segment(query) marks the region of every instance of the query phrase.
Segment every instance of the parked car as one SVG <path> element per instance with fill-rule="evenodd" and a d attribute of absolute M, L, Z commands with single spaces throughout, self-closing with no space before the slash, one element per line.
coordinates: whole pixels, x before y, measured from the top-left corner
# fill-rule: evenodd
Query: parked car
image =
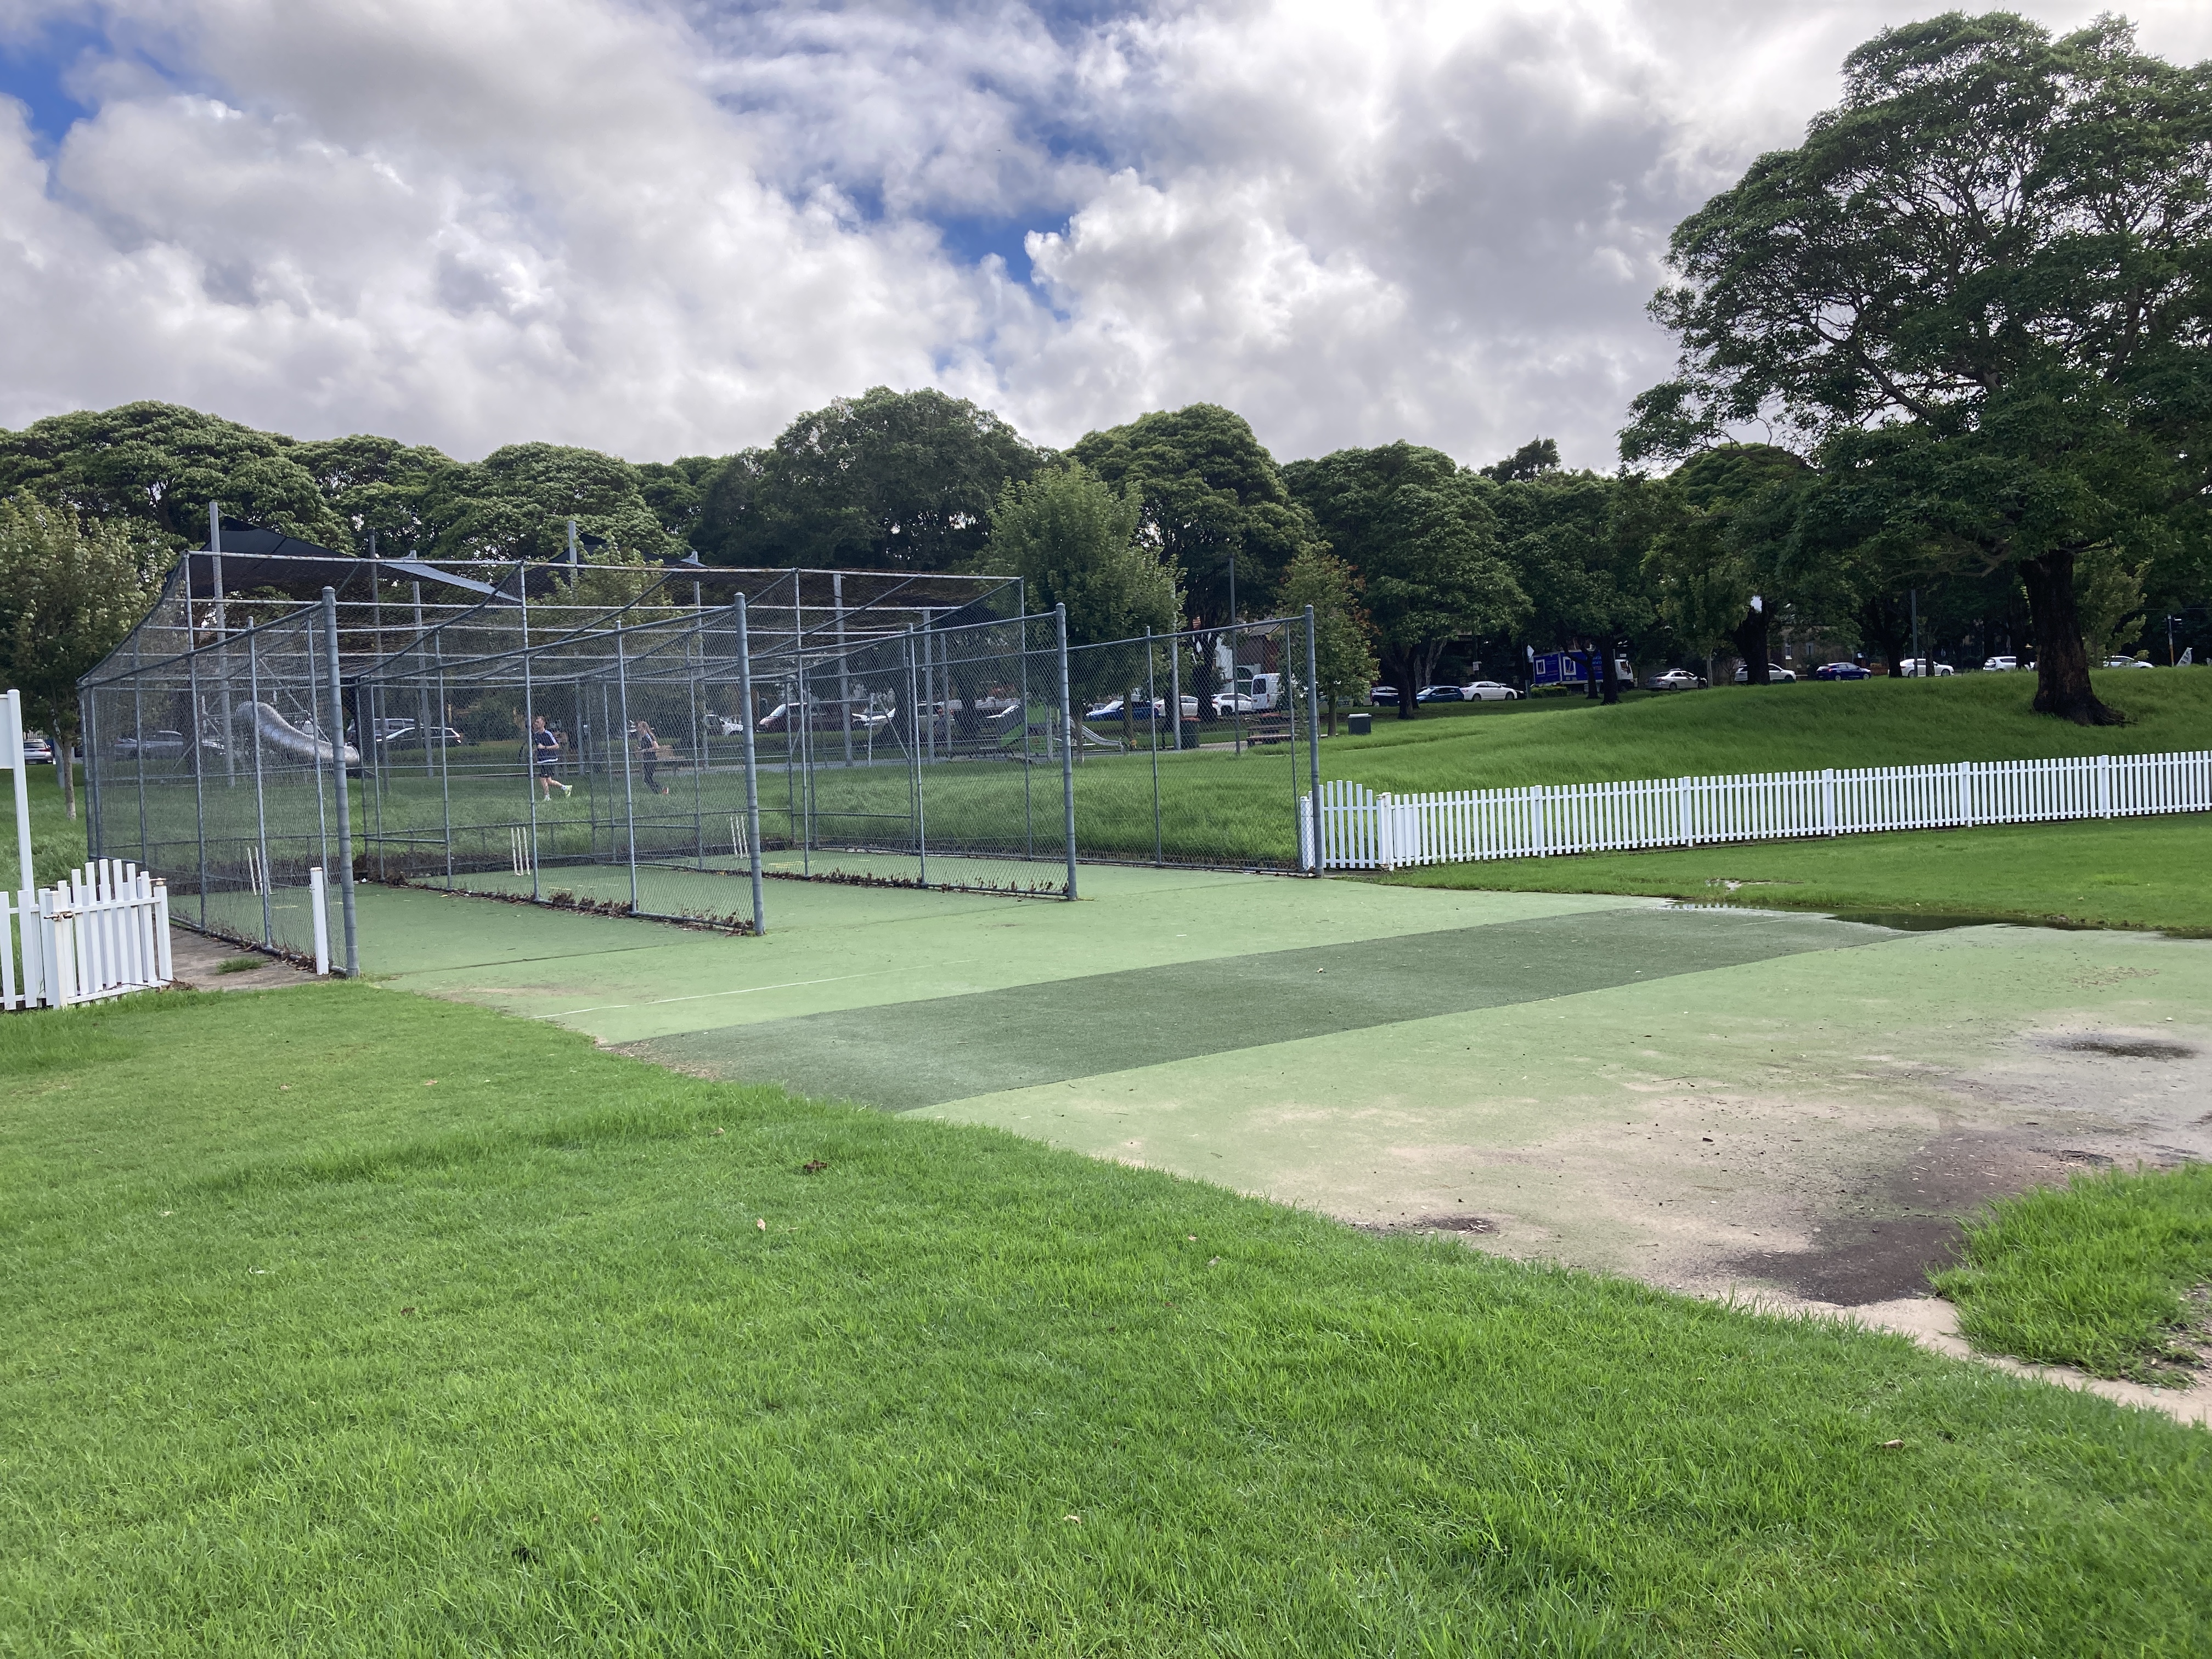
<path fill-rule="evenodd" d="M 54 750 L 50 741 L 40 733 L 26 732 L 23 738 L 23 761 L 27 763 L 53 764 L 55 760 Z"/>
<path fill-rule="evenodd" d="M 1814 671 L 1814 678 L 1823 681 L 1858 681 L 1874 678 L 1873 671 L 1862 665 L 1846 659 L 1822 665 Z"/>
<path fill-rule="evenodd" d="M 1934 662 L 1924 657 L 1905 659 L 1899 667 L 1902 678 L 1951 677 L 1955 673 L 1953 665 L 1948 663 Z"/>
<path fill-rule="evenodd" d="M 1504 684 L 1488 680 L 1478 680 L 1461 688 L 1465 699 L 1470 701 L 1510 701 L 1518 699 L 1521 695 L 1517 690 Z"/>
<path fill-rule="evenodd" d="M 1993 655 L 1985 659 L 1982 665 L 1982 672 L 2013 672 L 2021 668 L 2021 665 L 2019 659 L 2014 655 Z"/>
<path fill-rule="evenodd" d="M 2130 657 L 2112 656 L 2105 660 L 2103 666 L 2107 669 L 2124 669 L 2150 668 L 2155 665 L 2149 661 Z"/>
<path fill-rule="evenodd" d="M 1419 704 L 1443 702 L 1456 702 L 1468 701 L 1461 687 L 1455 685 L 1433 685 L 1422 688 L 1417 692 L 1415 701 Z"/>
<path fill-rule="evenodd" d="M 1768 668 L 1769 683 L 1794 683 L 1796 678 L 1793 671 L 1770 662 Z M 1738 684 L 1748 684 L 1747 665 L 1739 664 L 1735 673 L 1735 683 Z"/>
<path fill-rule="evenodd" d="M 163 729 L 135 735 L 119 735 L 112 746 L 118 759 L 175 759 L 182 757 L 186 749 L 186 741 L 181 732 Z M 47 745 L 46 761 L 52 761 L 51 745 Z M 27 738 L 27 760 L 28 757 L 28 742 Z"/>
<path fill-rule="evenodd" d="M 1395 707 L 1400 700 L 1399 689 L 1395 685 L 1379 684 L 1370 687 L 1368 698 L 1370 704 L 1377 707 Z"/>
<path fill-rule="evenodd" d="M 380 732 L 377 740 L 380 748 L 386 750 L 422 746 L 426 740 L 433 745 L 459 746 L 466 741 L 461 732 L 449 726 L 434 726 L 423 730 L 410 723 L 395 726 L 386 722 L 377 722 L 388 729 Z"/>
<path fill-rule="evenodd" d="M 1709 683 L 1705 678 L 1686 669 L 1675 668 L 1655 676 L 1650 684 L 1651 689 L 1656 690 L 1674 690 L 1705 688 Z"/>

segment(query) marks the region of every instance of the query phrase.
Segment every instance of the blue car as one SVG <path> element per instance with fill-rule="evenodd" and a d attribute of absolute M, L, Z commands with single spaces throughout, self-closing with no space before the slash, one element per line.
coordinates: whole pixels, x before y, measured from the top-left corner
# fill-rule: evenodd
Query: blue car
<path fill-rule="evenodd" d="M 1856 663 L 1847 661 L 1838 661 L 1822 665 L 1814 671 L 1814 678 L 1821 680 L 1864 680 L 1874 677 L 1870 670 Z"/>

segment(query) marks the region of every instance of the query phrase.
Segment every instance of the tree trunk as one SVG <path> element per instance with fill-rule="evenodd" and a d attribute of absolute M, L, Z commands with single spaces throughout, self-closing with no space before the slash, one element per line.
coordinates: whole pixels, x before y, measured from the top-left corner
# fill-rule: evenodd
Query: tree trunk
<path fill-rule="evenodd" d="M 1382 665 L 1389 683 L 1398 691 L 1398 715 L 1402 720 L 1417 718 L 1416 693 L 1419 686 L 1417 653 L 1413 647 L 1384 653 Z"/>
<path fill-rule="evenodd" d="M 71 755 L 74 745 L 74 737 L 60 707 L 57 705 L 50 711 L 48 723 L 67 818 L 73 823 L 78 817 L 74 781 L 74 766 Z"/>
<path fill-rule="evenodd" d="M 1753 606 L 1731 635 L 1745 668 L 1747 685 L 1769 684 L 1769 617 L 1764 607 Z"/>
<path fill-rule="evenodd" d="M 1607 641 L 1604 648 L 1601 665 L 1602 703 L 1607 706 L 1617 705 L 1620 700 L 1620 690 L 1612 642 Z"/>
<path fill-rule="evenodd" d="M 2125 717 L 2099 701 L 2092 687 L 2074 584 L 2077 550 L 2069 546 L 2055 549 L 2039 560 L 2021 562 L 2017 568 L 2028 600 L 2036 647 L 2037 689 L 2033 706 L 2035 712 L 2057 715 L 2085 726 L 2124 725 Z"/>
<path fill-rule="evenodd" d="M 1870 637 L 1883 653 L 1888 676 L 1901 678 L 1905 672 L 1899 648 L 1903 633 L 1899 611 L 1893 600 L 1886 597 L 1868 601 L 1861 609 L 1860 619 L 1863 635 Z"/>

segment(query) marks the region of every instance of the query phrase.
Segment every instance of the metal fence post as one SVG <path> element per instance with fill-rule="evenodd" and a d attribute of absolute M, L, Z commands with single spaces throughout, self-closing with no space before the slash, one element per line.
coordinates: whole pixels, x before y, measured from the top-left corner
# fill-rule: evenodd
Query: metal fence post
<path fill-rule="evenodd" d="M 1155 835 L 1155 866 L 1164 865 L 1164 854 L 1160 805 L 1158 740 L 1158 714 L 1155 680 L 1156 655 L 1152 631 L 1148 626 L 1146 631 L 1146 690 L 1147 706 L 1148 744 L 1150 750 L 1152 800 Z"/>
<path fill-rule="evenodd" d="M 628 712 L 623 627 L 618 616 L 614 628 L 623 761 L 623 774 L 628 863 L 631 912 L 635 915 L 639 908 L 639 900 L 631 754 L 633 732 Z"/>
<path fill-rule="evenodd" d="M 918 859 L 918 879 L 927 885 L 926 853 L 920 830 L 923 808 L 921 757 L 921 733 L 918 723 L 922 717 L 918 684 L 915 630 L 911 623 L 906 626 L 903 652 L 906 684 L 907 735 L 910 796 L 909 823 L 914 825 L 915 844 Z"/>
<path fill-rule="evenodd" d="M 1073 786 L 1073 750 L 1078 728 L 1072 705 L 1066 607 L 1064 602 L 1056 604 L 1054 610 L 1061 721 L 1063 738 L 1061 759 L 1066 861 L 1066 897 L 1072 902 L 1077 897 L 1076 824 Z"/>
<path fill-rule="evenodd" d="M 204 774 L 204 756 L 206 737 L 204 707 L 198 678 L 198 650 L 192 646 L 186 657 L 188 687 L 192 712 L 188 737 L 192 750 L 192 772 L 195 796 L 200 932 L 207 931 L 207 853 Z"/>
<path fill-rule="evenodd" d="M 341 900 L 345 975 L 350 979 L 358 976 L 357 920 L 349 795 L 343 751 L 343 679 L 339 655 L 335 589 L 325 586 L 322 596 L 326 649 L 334 720 L 339 727 L 338 736 L 331 741 L 337 811 L 339 825 Z"/>
<path fill-rule="evenodd" d="M 761 828 L 754 728 L 757 716 L 749 656 L 749 628 L 744 595 L 739 593 L 735 601 L 740 695 L 742 699 L 745 803 L 754 929 L 757 937 L 765 933 L 764 901 L 761 842 Z"/>
<path fill-rule="evenodd" d="M 273 945 L 273 921 L 270 890 L 271 885 L 266 826 L 259 720 L 260 709 L 258 676 L 258 633 L 251 626 L 246 632 L 249 678 L 249 731 L 252 738 L 257 824 L 258 877 L 264 923 L 263 943 L 264 948 Z"/>
<path fill-rule="evenodd" d="M 534 695 L 531 668 L 526 564 L 518 560 L 517 584 L 525 708 L 521 744 L 528 815 L 532 895 L 533 902 L 542 899 L 539 873 L 538 809 L 538 789 L 534 741 Z"/>
<path fill-rule="evenodd" d="M 1316 608 L 1310 605 L 1304 607 L 1306 677 L 1309 709 L 1308 732 L 1310 794 L 1314 873 L 1317 876 L 1322 872 L 1322 798 L 1319 759 L 1320 703 L 1317 670 Z"/>

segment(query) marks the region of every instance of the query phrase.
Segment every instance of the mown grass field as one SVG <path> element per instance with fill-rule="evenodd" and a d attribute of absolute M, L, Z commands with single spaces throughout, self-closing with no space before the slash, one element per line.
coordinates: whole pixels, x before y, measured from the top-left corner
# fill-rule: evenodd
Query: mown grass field
<path fill-rule="evenodd" d="M 1504 860 L 1423 867 L 1376 878 L 1407 885 L 1501 890 L 1623 893 L 1869 916 L 1897 922 L 1953 917 L 2157 929 L 2185 935 L 2212 936 L 2212 815 L 2190 814 L 2161 817 L 1862 836 L 1615 854 Z"/>
<path fill-rule="evenodd" d="M 0 1653 L 1459 1653 L 2195 1654 L 2212 1644 L 2212 1440 L 2169 1422 L 1826 1323 L 1794 1323 L 1411 1238 L 1368 1236 L 1305 1214 L 986 1131 L 888 1117 L 649 1069 L 553 1028 L 357 985 L 225 997 L 181 994 L 0 1023 Z"/>
<path fill-rule="evenodd" d="M 2000 1200 L 1967 1226 L 1962 1261 L 1934 1278 L 1936 1289 L 1960 1308 L 1961 1331 L 1979 1348 L 2033 1361 L 2071 1364 L 2094 1375 L 2153 1382 L 2188 1378 L 2208 1316 L 2202 1289 L 2212 1280 L 2212 1165 L 2193 1164 L 2160 1172 L 2102 1171 L 2077 1176 L 2065 1188 L 2036 1189 Z"/>

